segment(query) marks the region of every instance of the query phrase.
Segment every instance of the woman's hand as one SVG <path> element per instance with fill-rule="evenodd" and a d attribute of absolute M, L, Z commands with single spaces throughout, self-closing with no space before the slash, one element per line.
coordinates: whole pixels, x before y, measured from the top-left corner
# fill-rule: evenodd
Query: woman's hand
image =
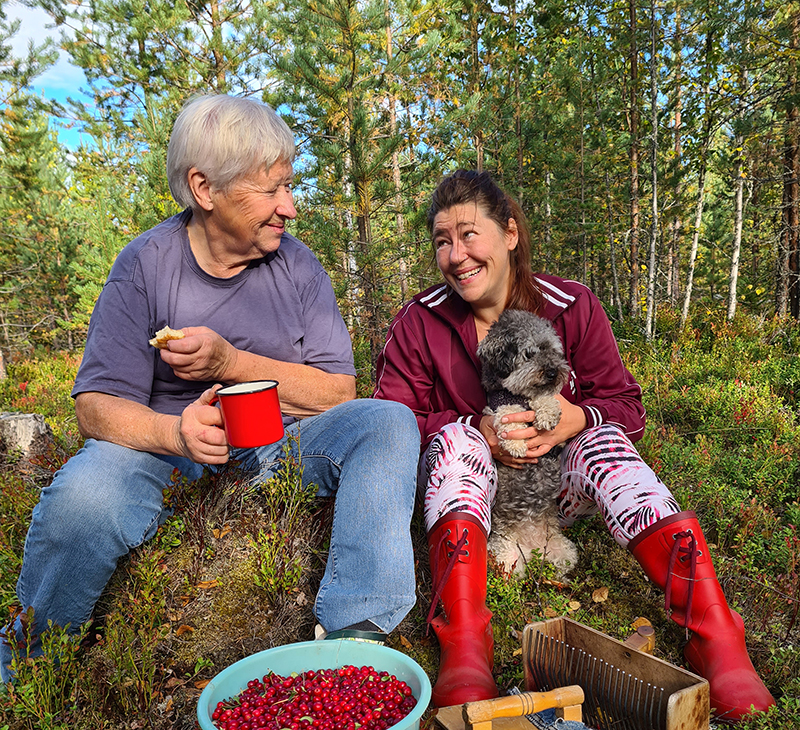
<path fill-rule="evenodd" d="M 513 457 L 501 448 L 499 438 L 494 426 L 495 416 L 491 415 L 483 415 L 481 419 L 479 426 L 480 431 L 486 440 L 490 448 L 492 456 L 495 460 L 513 468 L 521 468 L 524 463 L 536 463 L 537 459 L 525 457 L 521 458 Z M 515 420 L 531 422 L 533 416 L 533 412 L 526 412 L 513 414 Z M 534 429 L 524 429 L 513 432 L 521 434 L 536 430 Z M 515 418 L 518 416 L 527 416 L 527 418 Z"/>
<path fill-rule="evenodd" d="M 206 327 L 184 327 L 184 339 L 168 341 L 167 348 L 161 350 L 162 360 L 171 367 L 176 376 L 184 380 L 199 381 L 213 381 L 232 382 L 230 375 L 235 368 L 238 350 L 217 333 Z"/>
<path fill-rule="evenodd" d="M 494 423 L 495 417 L 491 415 L 482 415 L 479 425 L 479 430 L 489 445 L 493 459 L 507 463 L 504 458 L 512 458 L 500 450 L 499 443 L 499 439 L 494 427 Z"/>
<path fill-rule="evenodd" d="M 535 412 L 531 411 L 509 414 L 501 418 L 501 423 L 507 425 L 507 429 L 496 432 L 493 425 L 494 416 L 482 416 L 480 429 L 489 444 L 494 458 L 504 464 L 514 468 L 521 468 L 528 463 L 538 463 L 538 458 L 546 454 L 556 446 L 575 436 L 586 428 L 587 423 L 585 414 L 581 408 L 569 402 L 559 394 L 555 396 L 561 405 L 562 413 L 559 423 L 550 431 L 539 430 L 532 426 L 524 428 L 515 428 L 513 424 L 532 423 L 535 419 Z M 500 449 L 499 437 L 511 440 L 523 440 L 527 442 L 528 449 L 525 457 L 513 457 Z"/>

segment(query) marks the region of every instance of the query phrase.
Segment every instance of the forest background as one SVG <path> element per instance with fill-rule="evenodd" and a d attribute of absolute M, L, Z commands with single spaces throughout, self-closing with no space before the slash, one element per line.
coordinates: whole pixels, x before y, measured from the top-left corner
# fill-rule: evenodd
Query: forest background
<path fill-rule="evenodd" d="M 177 211 L 165 178 L 165 151 L 172 124 L 184 102 L 197 93 L 249 94 L 271 103 L 286 119 L 298 139 L 296 198 L 299 215 L 290 230 L 313 249 L 330 273 L 355 346 L 361 396 L 372 390 L 374 364 L 391 318 L 407 298 L 438 279 L 423 221 L 427 200 L 439 177 L 457 167 L 489 168 L 531 219 L 535 268 L 587 283 L 601 298 L 621 344 L 624 361 L 642 385 L 649 429 L 637 447 L 686 508 L 698 511 L 728 597 L 746 620 L 751 657 L 780 703 L 774 714 L 749 722 L 747 729 L 800 728 L 800 281 L 798 270 L 800 2 L 705 0 L 516 3 L 473 0 L 281 0 L 265 2 L 133 0 L 28 0 L 50 15 L 61 51 L 87 76 L 82 98 L 60 103 L 34 90 L 34 82 L 56 59 L 56 42 L 35 43 L 24 58 L 10 50 L 19 27 L 5 20 L 0 2 L 0 346 L 9 374 L 0 384 L 0 409 L 43 413 L 56 434 L 56 449 L 25 472 L 9 457 L 0 462 L 0 612 L 13 612 L 22 545 L 39 488 L 80 444 L 69 395 L 93 305 L 116 255 L 133 237 Z M 324 521 L 312 496 L 297 489 L 297 464 L 284 473 L 255 492 L 230 479 L 172 484 L 167 497 L 176 512 L 155 538 L 120 567 L 79 647 L 56 633 L 42 662 L 20 665 L 19 683 L 0 695 L 0 729 L 193 728 L 197 695 L 210 676 L 245 654 L 312 635 L 310 602 L 324 562 Z M 570 528 L 582 555 L 571 584 L 560 584 L 533 558 L 522 580 L 489 569 L 489 601 L 495 615 L 496 675 L 503 689 L 521 680 L 519 633 L 527 621 L 565 613 L 621 639 L 639 614 L 653 618 L 661 657 L 680 664 L 684 634 L 663 612 L 663 598 L 597 519 Z M 418 605 L 390 641 L 436 675 L 437 649 L 423 627 L 430 593 L 423 528 L 416 517 Z M 53 119 L 82 131 L 78 147 L 61 144 Z"/>
<path fill-rule="evenodd" d="M 88 79 L 82 98 L 61 104 L 33 92 L 30 83 L 55 60 L 55 42 L 32 45 L 26 58 L 14 58 L 8 42 L 19 28 L 5 21 L 0 32 L 0 344 L 7 356 L 39 346 L 61 349 L 80 348 L 95 298 L 119 249 L 137 234 L 177 211 L 165 181 L 165 150 L 173 121 L 185 101 L 196 93 L 253 94 L 277 107 L 297 135 L 297 218 L 292 230 L 315 250 L 333 277 L 345 316 L 354 334 L 366 383 L 391 316 L 406 298 L 435 280 L 423 220 L 428 194 L 443 173 L 457 166 L 490 169 L 531 217 L 536 268 L 583 281 L 596 291 L 614 319 L 639 322 L 646 336 L 653 337 L 656 309 L 663 304 L 687 318 L 693 305 L 724 313 L 731 320 L 739 308 L 758 315 L 800 316 L 798 225 L 800 3 L 769 0 L 494 3 L 466 0 L 206 2 L 29 0 L 50 14 L 63 51 Z M 80 128 L 82 143 L 75 149 L 64 148 L 50 122 L 54 116 Z"/>

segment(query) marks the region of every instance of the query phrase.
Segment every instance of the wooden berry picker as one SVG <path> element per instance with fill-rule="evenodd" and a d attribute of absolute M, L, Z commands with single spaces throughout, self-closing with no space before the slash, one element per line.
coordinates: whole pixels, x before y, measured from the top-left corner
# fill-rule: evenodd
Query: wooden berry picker
<path fill-rule="evenodd" d="M 708 730 L 710 714 L 708 680 L 652 656 L 655 640 L 652 627 L 646 619 L 637 620 L 636 632 L 623 643 L 565 616 L 525 626 L 522 650 L 526 693 L 439 709 L 435 720 L 445 730 L 528 730 L 551 726 L 550 720 L 539 715 L 544 711 L 555 710 L 553 717 L 597 730 Z"/>

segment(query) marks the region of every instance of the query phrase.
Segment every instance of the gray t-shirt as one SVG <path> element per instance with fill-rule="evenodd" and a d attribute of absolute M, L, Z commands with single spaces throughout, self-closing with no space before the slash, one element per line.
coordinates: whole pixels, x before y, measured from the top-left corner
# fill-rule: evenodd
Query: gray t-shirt
<path fill-rule="evenodd" d="M 241 273 L 226 279 L 213 277 L 200 268 L 191 250 L 187 230 L 192 211 L 186 210 L 137 237 L 119 253 L 93 311 L 84 355 L 71 395 L 92 391 L 114 395 L 149 406 L 157 412 L 176 415 L 214 383 L 186 381 L 176 377 L 148 341 L 162 327 L 206 326 L 218 333 L 236 348 L 286 362 L 310 365 L 328 373 L 355 375 L 350 337 L 338 309 L 330 279 L 312 252 L 295 237 L 284 233 L 278 251 L 252 263 Z"/>

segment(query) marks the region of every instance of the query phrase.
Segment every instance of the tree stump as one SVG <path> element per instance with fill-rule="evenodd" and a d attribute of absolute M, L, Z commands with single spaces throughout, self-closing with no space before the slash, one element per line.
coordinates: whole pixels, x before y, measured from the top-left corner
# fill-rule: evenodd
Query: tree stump
<path fill-rule="evenodd" d="M 36 456 L 44 454 L 54 442 L 53 432 L 41 414 L 32 414 L 8 412 L 2 412 L 0 416 L 0 452 L 27 461 Z"/>

